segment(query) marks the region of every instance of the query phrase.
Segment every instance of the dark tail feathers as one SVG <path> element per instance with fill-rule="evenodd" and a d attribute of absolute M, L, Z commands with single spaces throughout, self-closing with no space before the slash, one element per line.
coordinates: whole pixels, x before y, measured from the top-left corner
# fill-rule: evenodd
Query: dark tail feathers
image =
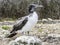
<path fill-rule="evenodd" d="M 11 38 L 15 36 L 17 33 L 12 33 L 8 36 L 7 37 L 7 38 Z"/>

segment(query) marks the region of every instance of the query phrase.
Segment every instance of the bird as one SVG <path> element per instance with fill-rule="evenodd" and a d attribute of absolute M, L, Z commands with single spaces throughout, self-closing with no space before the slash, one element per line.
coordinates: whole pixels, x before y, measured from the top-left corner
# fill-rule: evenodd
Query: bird
<path fill-rule="evenodd" d="M 36 24 L 38 21 L 38 14 L 37 14 L 35 9 L 38 7 L 43 7 L 43 5 L 34 4 L 30 4 L 28 10 L 29 14 L 27 16 L 21 17 L 18 21 L 13 27 L 12 31 L 9 33 L 12 33 L 8 36 L 6 37 L 9 38 L 13 37 L 18 33 L 22 32 L 26 33 L 24 32 L 29 32 Z"/>

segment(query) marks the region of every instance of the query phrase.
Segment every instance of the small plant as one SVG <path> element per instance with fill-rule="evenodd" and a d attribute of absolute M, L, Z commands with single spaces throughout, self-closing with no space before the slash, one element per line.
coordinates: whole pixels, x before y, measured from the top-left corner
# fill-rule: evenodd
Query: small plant
<path fill-rule="evenodd" d="M 10 29 L 10 27 L 6 25 L 4 25 L 3 24 L 2 29 L 6 30 Z"/>
<path fill-rule="evenodd" d="M 40 29 L 37 31 L 41 32 L 44 30 Z"/>

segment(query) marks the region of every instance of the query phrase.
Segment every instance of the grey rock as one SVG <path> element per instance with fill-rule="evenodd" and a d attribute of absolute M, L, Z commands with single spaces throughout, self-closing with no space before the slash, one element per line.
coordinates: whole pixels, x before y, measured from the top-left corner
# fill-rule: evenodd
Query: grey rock
<path fill-rule="evenodd" d="M 15 40 L 10 42 L 9 45 L 35 45 L 33 44 L 38 45 L 42 45 L 42 41 L 38 38 L 34 36 L 21 36 L 15 39 Z"/>
<path fill-rule="evenodd" d="M 54 43 L 55 42 L 60 42 L 60 35 L 58 34 L 47 34 L 49 35 L 45 37 L 43 41 L 44 42 Z"/>

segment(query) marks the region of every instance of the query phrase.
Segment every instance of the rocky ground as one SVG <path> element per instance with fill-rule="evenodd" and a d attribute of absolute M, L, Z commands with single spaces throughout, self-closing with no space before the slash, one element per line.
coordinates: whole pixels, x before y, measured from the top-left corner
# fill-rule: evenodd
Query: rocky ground
<path fill-rule="evenodd" d="M 60 23 L 39 23 L 34 27 L 36 28 L 33 28 L 29 35 L 33 36 L 37 36 L 39 39 L 40 37 L 40 39 L 42 43 L 42 45 L 60 45 Z M 4 22 L 0 22 L 0 45 L 9 45 L 10 41 L 13 41 L 16 37 L 10 39 L 5 37 L 8 35 L 9 35 L 9 33 L 13 26 L 14 22 L 12 21 L 11 23 L 10 21 L 6 23 L 6 21 Z M 10 27 L 8 30 L 5 30 L 1 27 L 5 25 L 6 25 Z M 20 36 L 20 35 L 19 34 L 19 36 Z"/>

